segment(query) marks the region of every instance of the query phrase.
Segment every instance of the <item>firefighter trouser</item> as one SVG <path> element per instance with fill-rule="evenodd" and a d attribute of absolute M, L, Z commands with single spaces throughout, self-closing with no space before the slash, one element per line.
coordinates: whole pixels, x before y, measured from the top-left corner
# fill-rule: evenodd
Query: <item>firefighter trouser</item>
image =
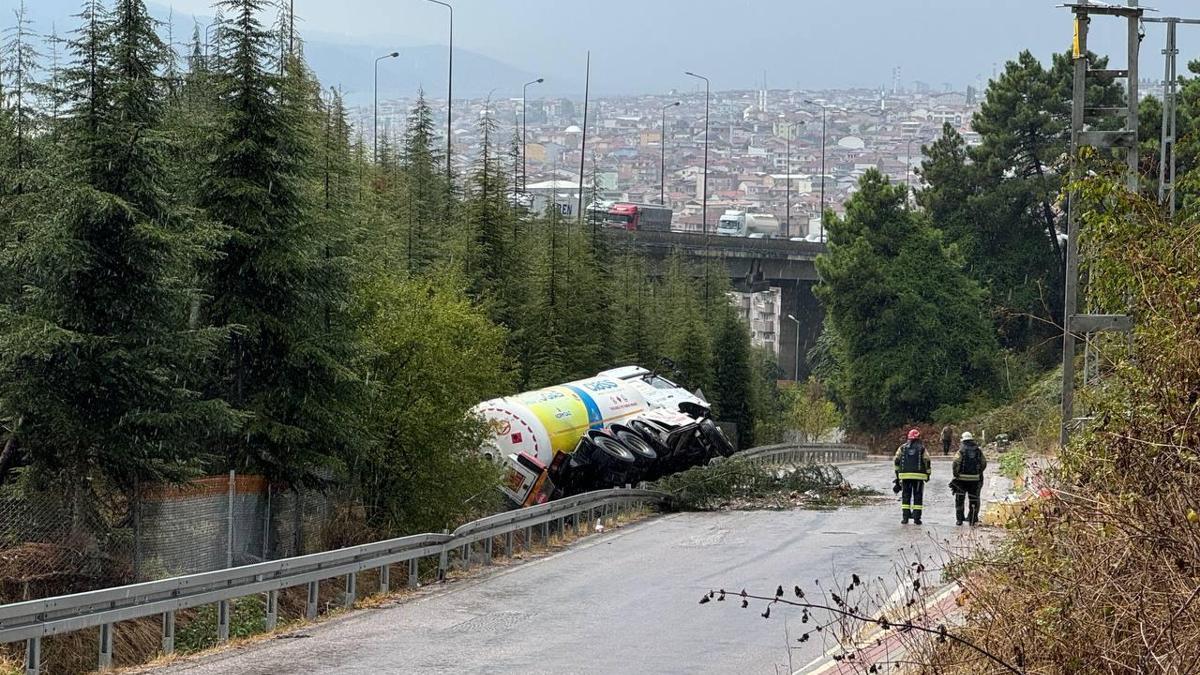
<path fill-rule="evenodd" d="M 902 505 L 902 516 L 906 522 L 910 517 L 916 520 L 920 520 L 922 516 L 923 506 L 923 490 L 925 481 L 921 479 L 902 479 L 902 493 L 901 497 Z"/>
<path fill-rule="evenodd" d="M 963 480 L 959 479 L 957 483 L 960 489 L 955 491 L 956 519 L 960 522 L 966 521 L 972 524 L 977 523 L 980 509 L 980 493 L 982 485 L 982 480 Z M 964 518 L 964 502 L 969 500 L 969 510 Z"/>

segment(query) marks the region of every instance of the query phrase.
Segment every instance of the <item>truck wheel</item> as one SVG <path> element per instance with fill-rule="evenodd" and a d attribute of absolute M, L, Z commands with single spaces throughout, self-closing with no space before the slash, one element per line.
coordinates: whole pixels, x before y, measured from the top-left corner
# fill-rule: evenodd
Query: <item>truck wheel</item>
<path fill-rule="evenodd" d="M 700 424 L 700 430 L 705 442 L 714 453 L 722 457 L 729 457 L 735 453 L 735 449 L 733 445 L 726 437 L 721 429 L 710 419 L 705 419 Z"/>
<path fill-rule="evenodd" d="M 597 469 L 596 489 L 619 487 L 632 482 L 636 479 L 635 455 L 623 444 L 615 438 L 603 431 L 593 431 L 588 433 L 586 439 L 596 450 L 591 455 Z"/>
<path fill-rule="evenodd" d="M 658 452 L 638 434 L 629 427 L 617 424 L 610 427 L 609 432 L 627 448 L 631 451 L 635 458 L 635 464 L 640 474 L 642 480 L 653 480 L 658 477 L 660 468 Z"/>
<path fill-rule="evenodd" d="M 659 477 L 665 476 L 675 472 L 676 461 L 672 449 L 664 442 L 660 431 L 657 427 L 642 420 L 634 420 L 628 425 L 635 433 L 653 449 L 657 455 L 657 473 Z"/>

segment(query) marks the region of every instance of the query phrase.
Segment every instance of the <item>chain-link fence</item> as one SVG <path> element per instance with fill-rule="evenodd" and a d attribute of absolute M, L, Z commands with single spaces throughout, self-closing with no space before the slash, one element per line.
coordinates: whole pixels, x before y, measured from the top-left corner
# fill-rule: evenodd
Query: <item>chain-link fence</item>
<path fill-rule="evenodd" d="M 353 543 L 362 522 L 361 510 L 343 493 L 275 485 L 258 476 L 232 474 L 202 478 L 183 485 L 157 485 L 144 488 L 133 498 L 90 489 L 73 500 L 67 495 L 15 485 L 0 488 L 0 604 L 191 573 L 322 551 Z"/>
<path fill-rule="evenodd" d="M 0 603 L 81 591 L 130 581 L 134 579 L 135 544 L 132 511 L 129 500 L 119 495 L 98 495 L 91 485 L 80 485 L 70 492 L 18 484 L 0 488 Z"/>

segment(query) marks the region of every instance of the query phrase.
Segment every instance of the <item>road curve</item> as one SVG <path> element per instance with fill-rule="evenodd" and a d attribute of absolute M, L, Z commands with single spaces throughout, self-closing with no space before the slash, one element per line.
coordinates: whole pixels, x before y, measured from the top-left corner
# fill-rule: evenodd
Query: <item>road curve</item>
<path fill-rule="evenodd" d="M 948 463 L 937 460 L 926 498 L 925 526 L 899 526 L 899 509 L 890 492 L 891 466 L 885 462 L 850 464 L 842 469 L 852 484 L 873 486 L 889 495 L 877 503 L 827 512 L 806 510 L 672 514 L 587 539 L 563 552 L 443 587 L 412 600 L 356 612 L 292 632 L 291 639 L 275 639 L 154 670 L 172 675 L 324 673 L 783 673 L 789 664 L 785 632 L 800 633 L 798 614 L 776 605 L 769 620 L 760 617 L 761 605 L 742 610 L 736 602 L 696 604 L 705 590 L 722 588 L 770 594 L 777 585 L 813 587 L 815 578 L 827 584 L 853 573 L 892 580 L 895 561 L 937 554 L 940 541 L 965 542 L 968 531 L 954 527 Z M 798 668 L 820 654 L 824 646 L 814 640 L 792 650 L 791 663 Z"/>

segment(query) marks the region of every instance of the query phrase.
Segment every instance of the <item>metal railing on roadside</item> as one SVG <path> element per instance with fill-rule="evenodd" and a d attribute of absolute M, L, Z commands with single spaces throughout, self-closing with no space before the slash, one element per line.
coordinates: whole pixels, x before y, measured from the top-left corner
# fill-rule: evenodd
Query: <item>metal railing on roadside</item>
<path fill-rule="evenodd" d="M 757 464 L 823 464 L 865 460 L 868 454 L 866 449 L 860 446 L 844 444 L 802 443 L 788 443 L 755 448 L 738 453 L 738 456 Z"/>
<path fill-rule="evenodd" d="M 98 668 L 112 667 L 115 623 L 152 616 L 161 616 L 163 654 L 175 651 L 175 612 L 216 603 L 218 643 L 228 641 L 233 599 L 266 593 L 265 630 L 275 629 L 279 617 L 279 591 L 292 587 L 307 586 L 306 617 L 313 620 L 319 611 L 319 581 L 344 578 L 342 603 L 349 608 L 358 597 L 357 574 L 367 570 L 378 570 L 379 592 L 389 592 L 391 566 L 407 563 L 407 586 L 418 586 L 419 561 L 436 558 L 439 580 L 449 571 L 451 553 L 457 553 L 458 561 L 469 568 L 475 556 L 482 565 L 492 564 L 496 539 L 503 538 L 504 553 L 511 557 L 519 546 L 530 547 L 537 536 L 546 544 L 554 533 L 580 532 L 596 519 L 608 522 L 626 511 L 670 500 L 668 493 L 643 489 L 621 488 L 591 492 L 472 521 L 451 532 L 420 534 L 330 551 L 202 573 L 0 606 L 0 644 L 25 641 L 25 675 L 36 675 L 41 671 L 41 639 L 99 626 Z M 738 454 L 760 464 L 855 461 L 865 458 L 866 450 L 851 445 L 785 444 L 748 450 Z"/>

